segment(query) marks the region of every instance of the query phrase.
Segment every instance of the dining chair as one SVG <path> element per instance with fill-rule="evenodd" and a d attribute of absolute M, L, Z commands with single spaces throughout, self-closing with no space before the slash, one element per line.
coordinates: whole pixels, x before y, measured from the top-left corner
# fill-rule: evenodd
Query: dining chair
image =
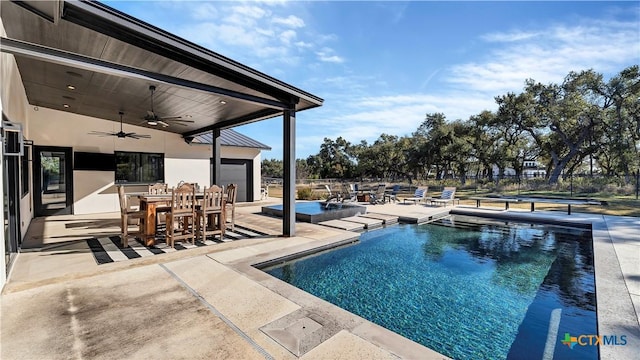
<path fill-rule="evenodd" d="M 235 207 L 237 196 L 237 184 L 229 184 L 226 191 L 225 220 L 225 224 L 227 220 L 227 215 L 230 211 L 231 217 L 231 230 L 234 231 L 235 219 Z"/>
<path fill-rule="evenodd" d="M 194 188 L 192 186 L 184 185 L 177 188 L 172 189 L 172 194 L 171 207 L 166 216 L 166 242 L 170 247 L 174 247 L 176 240 L 191 240 L 192 244 L 195 244 L 195 232 L 194 223 L 196 215 L 196 205 L 197 205 Z"/>
<path fill-rule="evenodd" d="M 165 214 L 169 211 L 171 207 L 169 202 L 163 202 L 156 205 L 156 229 L 162 228 L 162 219 L 166 217 Z M 169 191 L 168 184 L 164 183 L 156 183 L 154 184 L 149 184 L 148 189 L 148 194 L 157 195 L 168 194 Z"/>
<path fill-rule="evenodd" d="M 128 197 L 125 193 L 124 186 L 120 185 L 117 188 L 119 199 L 121 215 L 121 239 L 123 247 L 128 247 L 128 239 L 129 235 L 136 235 L 141 236 L 143 232 L 145 215 L 145 211 L 131 208 Z M 133 225 L 137 223 L 139 227 L 137 232 L 129 232 L 129 225 Z"/>
<path fill-rule="evenodd" d="M 148 193 L 151 194 L 167 194 L 169 189 L 168 190 L 168 185 L 165 183 L 157 183 L 153 184 L 149 184 L 148 189 Z"/>
<path fill-rule="evenodd" d="M 223 188 L 213 184 L 212 186 L 203 190 L 203 198 L 198 209 L 196 209 L 196 217 L 197 235 L 203 243 L 209 235 L 220 235 L 220 240 L 224 238 L 226 224 L 225 223 L 225 209 L 224 192 Z"/>

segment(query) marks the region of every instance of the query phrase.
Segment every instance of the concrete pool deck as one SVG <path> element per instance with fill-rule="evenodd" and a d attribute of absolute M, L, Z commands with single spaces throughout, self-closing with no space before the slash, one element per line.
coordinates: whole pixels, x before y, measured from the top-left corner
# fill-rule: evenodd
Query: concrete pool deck
<path fill-rule="evenodd" d="M 118 233 L 118 214 L 103 214 L 87 216 L 65 216 L 34 219 L 24 244 L 27 249 L 18 255 L 3 291 L 0 358 L 269 358 L 282 359 L 427 358 L 440 359 L 445 357 L 276 279 L 250 265 L 294 254 L 303 254 L 315 248 L 351 243 L 358 237 L 357 233 L 305 223 L 296 223 L 296 237 L 280 238 L 281 219 L 259 215 L 259 206 L 237 207 L 237 222 L 270 235 L 98 266 L 83 238 Z M 640 327 L 637 322 L 640 304 L 640 219 L 575 213 L 569 216 L 559 211 L 509 211 L 456 206 L 456 211 L 472 214 L 593 222 L 599 327 L 601 335 L 627 335 L 627 346 L 601 346 L 601 358 L 633 359 L 640 350 Z M 448 212 L 451 208 L 416 205 L 385 204 L 368 206 L 368 212 L 396 216 L 418 222 Z"/>

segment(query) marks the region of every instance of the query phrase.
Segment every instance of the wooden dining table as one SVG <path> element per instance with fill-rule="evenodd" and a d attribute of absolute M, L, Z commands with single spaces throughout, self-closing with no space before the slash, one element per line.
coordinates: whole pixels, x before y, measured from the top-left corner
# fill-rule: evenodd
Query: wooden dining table
<path fill-rule="evenodd" d="M 158 208 L 164 209 L 165 208 L 170 209 L 170 204 L 172 200 L 172 194 L 143 194 L 138 196 L 140 203 L 140 209 L 145 211 L 145 217 L 143 233 L 143 241 L 146 247 L 155 245 L 156 227 L 156 216 Z"/>
<path fill-rule="evenodd" d="M 141 210 L 145 210 L 145 217 L 143 233 L 143 241 L 146 246 L 153 246 L 156 242 L 156 230 L 157 226 L 156 219 L 156 215 L 159 209 L 165 211 L 170 211 L 171 207 L 172 193 L 166 194 L 144 194 L 138 195 Z M 202 192 L 196 192 L 196 198 L 202 198 L 205 194 Z M 223 210 L 225 209 L 224 202 L 223 204 Z"/>

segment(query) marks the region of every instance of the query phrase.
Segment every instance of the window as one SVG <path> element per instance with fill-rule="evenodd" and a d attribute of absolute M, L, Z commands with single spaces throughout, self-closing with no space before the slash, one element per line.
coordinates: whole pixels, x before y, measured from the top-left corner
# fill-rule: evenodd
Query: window
<path fill-rule="evenodd" d="M 21 158 L 21 164 L 22 168 L 21 175 L 22 190 L 21 193 L 22 197 L 28 194 L 30 190 L 30 172 L 29 167 L 30 151 L 31 147 L 25 145 L 23 149 L 23 154 Z"/>
<path fill-rule="evenodd" d="M 164 155 L 157 153 L 120 152 L 115 151 L 116 163 L 116 170 L 115 183 L 119 184 L 126 183 L 147 183 L 164 182 Z"/>

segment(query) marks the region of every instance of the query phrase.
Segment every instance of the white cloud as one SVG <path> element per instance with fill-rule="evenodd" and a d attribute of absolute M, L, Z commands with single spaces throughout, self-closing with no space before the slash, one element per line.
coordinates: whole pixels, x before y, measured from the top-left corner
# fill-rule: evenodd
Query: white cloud
<path fill-rule="evenodd" d="M 291 30 L 285 30 L 287 31 L 283 31 L 280 35 L 280 39 L 283 43 L 288 45 L 289 44 L 296 39 L 297 35 L 297 34 L 295 31 Z"/>
<path fill-rule="evenodd" d="M 339 56 L 334 54 L 335 50 L 326 47 L 316 52 L 317 57 L 318 55 L 319 60 L 324 62 L 339 63 L 343 63 L 344 59 L 343 58 Z"/>
<path fill-rule="evenodd" d="M 341 63 L 345 59 L 334 51 L 323 50 L 320 54 L 313 50 L 321 47 L 322 42 L 338 40 L 334 34 L 318 34 L 312 29 L 306 29 L 305 20 L 298 14 L 306 12 L 300 10 L 301 5 L 297 2 L 294 6 L 284 1 L 249 1 L 245 2 L 215 2 L 183 4 L 189 13 L 192 21 L 173 31 L 177 34 L 212 50 L 232 57 L 239 61 L 251 64 L 260 64 L 260 67 L 268 67 L 271 74 L 279 71 L 278 65 L 289 65 L 301 63 L 302 59 L 307 58 L 307 64 L 312 64 L 316 58 L 325 63 Z"/>
<path fill-rule="evenodd" d="M 541 35 L 536 32 L 527 32 L 515 31 L 511 33 L 493 33 L 482 35 L 480 38 L 488 42 L 513 42 L 525 40 L 530 39 L 534 37 Z"/>
<path fill-rule="evenodd" d="M 284 18 L 280 17 L 276 17 L 271 20 L 275 24 L 287 26 L 293 28 L 301 28 L 305 26 L 304 20 L 300 18 L 293 15 L 289 15 L 288 17 Z"/>
<path fill-rule="evenodd" d="M 516 31 L 483 35 L 480 38 L 493 45 L 481 60 L 454 65 L 449 70 L 451 75 L 448 81 L 456 87 L 486 92 L 487 94 L 500 95 L 508 91 L 521 91 L 525 80 L 529 78 L 545 83 L 551 82 L 560 83 L 569 72 L 591 69 L 601 73 L 618 72 L 624 67 L 637 62 L 640 49 L 637 23 L 631 22 L 626 23 L 614 21 L 585 21 L 579 24 L 573 25 L 557 25 L 549 28 L 530 31 Z"/>

